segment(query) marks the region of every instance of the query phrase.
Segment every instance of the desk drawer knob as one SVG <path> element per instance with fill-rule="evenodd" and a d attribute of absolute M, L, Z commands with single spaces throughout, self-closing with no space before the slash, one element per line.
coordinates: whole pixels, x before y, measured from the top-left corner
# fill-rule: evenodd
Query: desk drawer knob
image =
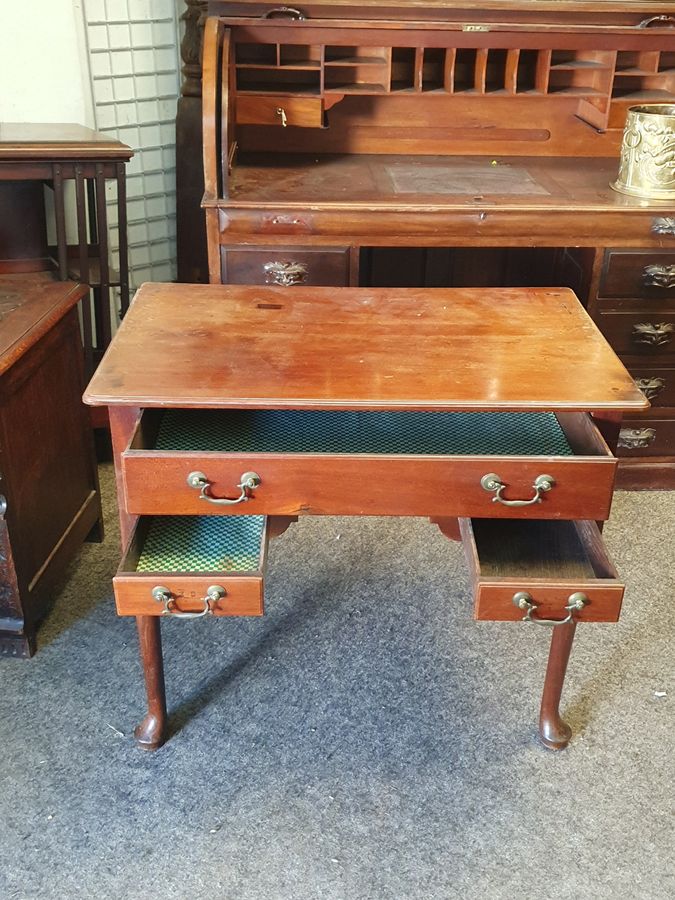
<path fill-rule="evenodd" d="M 261 482 L 260 476 L 254 472 L 246 472 L 242 474 L 240 482 L 237 486 L 240 490 L 240 495 L 234 499 L 222 498 L 215 498 L 210 495 L 210 489 L 212 484 L 204 473 L 197 471 L 193 471 L 187 475 L 187 483 L 190 487 L 200 491 L 199 499 L 204 500 L 216 505 L 235 505 L 246 501 L 250 499 L 248 492 L 253 490 L 259 486 Z"/>
<path fill-rule="evenodd" d="M 493 502 L 498 502 L 509 507 L 522 507 L 532 505 L 541 502 L 542 494 L 552 489 L 555 484 L 555 480 L 552 476 L 546 475 L 541 475 L 537 476 L 532 485 L 535 491 L 534 496 L 527 500 L 508 500 L 502 497 L 503 492 L 507 486 L 495 473 L 490 473 L 483 476 L 480 483 L 483 489 L 488 492 L 494 492 Z"/>
<path fill-rule="evenodd" d="M 174 598 L 169 588 L 159 585 L 152 589 L 152 596 L 155 600 L 164 604 L 162 615 L 168 615 L 175 618 L 190 619 L 194 619 L 213 614 L 213 605 L 226 596 L 226 590 L 221 586 L 217 585 L 213 585 L 207 588 L 206 596 L 202 600 L 204 604 L 204 608 L 197 612 L 183 612 L 173 608 Z"/>
<path fill-rule="evenodd" d="M 521 621 L 544 625 L 554 626 L 565 624 L 573 621 L 575 612 L 581 610 L 590 602 L 585 594 L 580 592 L 576 592 L 570 595 L 564 609 L 568 611 L 566 617 L 561 620 L 557 620 L 542 618 L 533 615 L 537 607 L 529 593 L 524 591 L 520 591 L 515 594 L 512 599 L 513 604 L 526 613 Z"/>

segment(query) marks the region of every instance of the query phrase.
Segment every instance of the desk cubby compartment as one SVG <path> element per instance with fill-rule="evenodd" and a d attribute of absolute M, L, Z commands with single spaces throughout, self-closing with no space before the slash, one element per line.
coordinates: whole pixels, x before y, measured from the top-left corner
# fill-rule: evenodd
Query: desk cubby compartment
<path fill-rule="evenodd" d="M 513 597 L 532 605 L 529 615 L 531 619 L 562 621 L 570 614 L 575 621 L 614 622 L 618 620 L 625 590 L 608 555 L 595 521 L 518 521 L 479 519 L 460 519 L 460 531 L 473 582 L 475 606 L 473 615 L 479 620 L 520 621 L 528 615 L 528 605 L 518 606 Z"/>
<path fill-rule="evenodd" d="M 140 519 L 113 582 L 118 615 L 161 615 L 167 617 L 195 618 L 198 614 L 220 616 L 259 616 L 263 614 L 263 575 L 267 542 L 267 519 L 257 515 L 232 517 L 222 515 L 218 517 L 186 516 L 144 517 Z"/>
<path fill-rule="evenodd" d="M 517 518 L 608 518 L 617 463 L 589 415 L 581 413 L 381 412 L 362 411 L 206 410 L 146 410 L 122 458 L 126 509 L 135 514 L 217 515 L 224 508 L 213 500 L 238 500 L 226 506 L 229 514 L 295 515 L 304 514 L 465 516 Z M 252 488 L 242 487 L 244 473 L 256 473 L 259 482 Z M 544 475 L 554 481 L 550 490 L 537 488 Z M 497 498 L 497 488 L 486 476 L 495 475 L 504 485 Z M 200 472 L 204 479 L 190 482 L 192 474 Z M 530 500 L 527 504 L 512 504 L 512 500 Z"/>

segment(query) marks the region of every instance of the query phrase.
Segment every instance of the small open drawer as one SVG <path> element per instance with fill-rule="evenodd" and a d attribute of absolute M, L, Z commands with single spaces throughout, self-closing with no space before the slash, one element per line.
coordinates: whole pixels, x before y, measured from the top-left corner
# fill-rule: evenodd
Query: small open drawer
<path fill-rule="evenodd" d="M 618 620 L 625 588 L 608 556 L 597 523 L 590 521 L 530 521 L 475 519 L 460 519 L 460 530 L 474 586 L 475 618 L 481 620 L 554 620 L 559 622 L 570 616 L 575 620 L 613 622 Z"/>
<path fill-rule="evenodd" d="M 113 582 L 118 615 L 159 615 L 188 618 L 210 615 L 223 616 L 258 616 L 263 614 L 263 578 L 267 541 L 267 518 L 262 516 L 214 517 L 161 516 L 141 518 Z"/>
<path fill-rule="evenodd" d="M 608 519 L 617 463 L 590 416 L 584 413 L 349 411 L 146 409 L 122 459 L 127 511 L 137 514 L 217 515 L 226 509 L 229 514 L 297 515 L 301 514 L 455 516 L 553 519 L 562 518 Z"/>

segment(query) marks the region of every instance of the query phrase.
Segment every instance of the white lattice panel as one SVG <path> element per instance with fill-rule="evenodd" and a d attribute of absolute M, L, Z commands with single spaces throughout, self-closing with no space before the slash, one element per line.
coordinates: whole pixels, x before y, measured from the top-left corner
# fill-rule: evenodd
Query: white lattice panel
<path fill-rule="evenodd" d="M 115 137 L 133 148 L 135 155 L 127 168 L 128 224 L 130 281 L 132 288 L 146 281 L 171 281 L 176 275 L 175 206 L 175 118 L 179 87 L 179 59 L 177 18 L 174 0 L 85 0 L 84 8 L 97 130 Z M 118 247 L 117 211 L 112 201 L 108 207 L 110 226 L 110 243 L 114 257 Z"/>

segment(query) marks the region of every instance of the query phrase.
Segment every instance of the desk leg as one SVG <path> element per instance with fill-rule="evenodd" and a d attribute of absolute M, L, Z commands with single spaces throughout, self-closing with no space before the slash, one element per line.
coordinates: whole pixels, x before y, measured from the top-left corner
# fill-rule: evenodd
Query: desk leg
<path fill-rule="evenodd" d="M 573 621 L 567 624 L 554 626 L 542 698 L 539 722 L 539 731 L 542 742 L 548 749 L 561 750 L 566 747 L 571 737 L 571 728 L 560 718 L 559 707 L 567 666 L 577 623 Z"/>
<path fill-rule="evenodd" d="M 160 619 L 155 616 L 136 616 L 141 656 L 144 672 L 148 706 L 148 712 L 134 732 L 137 745 L 144 750 L 156 750 L 162 745 L 166 736 L 167 715 L 164 676 L 160 624 Z"/>

